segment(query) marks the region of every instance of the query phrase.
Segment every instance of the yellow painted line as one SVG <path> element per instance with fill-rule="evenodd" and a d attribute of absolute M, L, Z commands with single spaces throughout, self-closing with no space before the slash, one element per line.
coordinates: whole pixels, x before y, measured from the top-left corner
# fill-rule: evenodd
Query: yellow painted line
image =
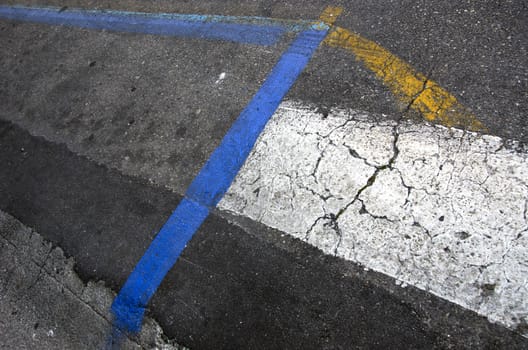
<path fill-rule="evenodd" d="M 328 6 L 325 9 L 321 14 L 319 18 L 319 20 L 330 26 L 332 26 L 335 22 L 338 16 L 343 12 L 343 8 L 341 7 Z"/>
<path fill-rule="evenodd" d="M 364 38 L 357 34 L 343 28 L 335 27 L 327 36 L 324 43 L 333 47 L 340 47 L 352 52 L 358 60 L 362 62 L 369 69 L 375 73 L 399 100 L 403 104 L 419 112 L 426 120 L 450 127 L 461 127 L 474 131 L 485 131 L 486 127 L 464 106 L 452 95 L 435 82 L 430 80 L 423 74 L 417 71 L 410 65 L 381 46 L 374 42 Z"/>

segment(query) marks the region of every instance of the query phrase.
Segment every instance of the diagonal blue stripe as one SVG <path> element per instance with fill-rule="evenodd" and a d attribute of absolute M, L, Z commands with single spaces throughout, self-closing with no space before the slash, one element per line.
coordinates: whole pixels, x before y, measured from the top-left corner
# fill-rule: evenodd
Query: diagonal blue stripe
<path fill-rule="evenodd" d="M 184 198 L 166 222 L 153 241 L 128 278 L 112 305 L 112 310 L 115 316 L 114 326 L 120 329 L 137 333 L 140 330 L 145 308 L 148 302 L 153 295 L 166 274 L 174 264 L 190 239 L 205 219 L 209 212 L 208 208 Z"/>
<path fill-rule="evenodd" d="M 191 184 L 186 193 L 187 197 L 206 206 L 213 207 L 218 203 L 225 193 L 236 175 L 248 156 L 263 128 L 310 59 L 314 51 L 326 34 L 326 32 L 314 31 L 303 31 L 281 58 L 259 90 L 237 119 L 223 139 L 219 147 L 215 149 L 203 168 Z"/>
<path fill-rule="evenodd" d="M 128 332 L 136 332 L 140 330 L 145 307 L 166 274 L 175 263 L 188 242 L 207 216 L 210 208 L 215 206 L 225 193 L 249 154 L 262 130 L 277 108 L 279 104 L 304 68 L 325 36 L 328 28 L 322 31 L 312 30 L 301 32 L 273 69 L 262 86 L 237 119 L 190 186 L 184 198 L 156 237 L 127 280 L 114 301 L 112 308 L 115 318 L 115 327 Z"/>

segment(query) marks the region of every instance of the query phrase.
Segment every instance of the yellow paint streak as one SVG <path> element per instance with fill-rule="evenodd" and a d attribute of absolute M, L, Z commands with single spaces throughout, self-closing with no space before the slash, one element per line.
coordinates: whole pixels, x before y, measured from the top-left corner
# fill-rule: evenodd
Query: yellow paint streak
<path fill-rule="evenodd" d="M 319 18 L 320 20 L 321 21 L 330 26 L 334 24 L 338 16 L 343 12 L 343 8 L 339 7 L 329 6 L 325 8 L 325 9 L 321 14 Z"/>
<path fill-rule="evenodd" d="M 330 46 L 343 48 L 352 52 L 367 68 L 375 73 L 400 101 L 403 105 L 408 106 L 421 114 L 426 120 L 452 127 L 462 127 L 474 131 L 486 131 L 485 127 L 466 107 L 459 103 L 455 97 L 436 83 L 430 80 L 423 74 L 415 71 L 413 67 L 376 43 L 340 27 L 336 27 L 329 33 L 324 42 Z"/>

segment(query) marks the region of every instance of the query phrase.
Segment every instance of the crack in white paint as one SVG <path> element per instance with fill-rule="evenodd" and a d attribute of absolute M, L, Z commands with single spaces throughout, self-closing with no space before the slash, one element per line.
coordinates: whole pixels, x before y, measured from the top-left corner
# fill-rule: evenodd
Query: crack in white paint
<path fill-rule="evenodd" d="M 378 120 L 356 111 L 333 110 L 328 116 L 292 102 L 283 103 L 264 131 L 252 153 L 218 208 L 252 218 L 307 242 L 327 253 L 360 263 L 366 267 L 392 276 L 402 283 L 416 286 L 469 309 L 511 328 L 528 322 L 528 153 L 505 147 L 505 141 L 497 137 L 424 124 Z"/>

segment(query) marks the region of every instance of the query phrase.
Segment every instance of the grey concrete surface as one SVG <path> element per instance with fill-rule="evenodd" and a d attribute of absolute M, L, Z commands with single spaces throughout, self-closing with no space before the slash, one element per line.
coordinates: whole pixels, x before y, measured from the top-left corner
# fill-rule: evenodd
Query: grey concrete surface
<path fill-rule="evenodd" d="M 0 279 L 1 283 L 0 296 L 0 348 L 5 349 L 104 349 L 109 339 L 112 318 L 109 308 L 115 294 L 101 282 L 92 282 L 85 283 L 76 275 L 74 259 L 65 257 L 61 248 L 55 247 L 39 235 L 5 212 L 0 211 Z M 166 338 L 158 324 L 151 319 L 147 319 L 144 327 L 139 335 L 132 337 L 125 337 L 121 345 L 121 349 L 184 349 Z"/>
<path fill-rule="evenodd" d="M 17 128 L 3 123 L 0 133 L 8 142 L 0 143 L 2 158 L 2 209 L 34 228 L 77 260 L 81 284 L 100 279 L 116 291 L 199 169 L 270 70 L 291 38 L 287 37 L 274 47 L 256 47 L 227 43 L 124 34 L 0 21 L 0 120 L 9 120 L 22 127 L 13 137 L 6 134 Z M 299 346 L 304 341 L 315 347 L 329 340 L 335 349 L 344 336 L 366 347 L 392 339 L 396 344 L 427 348 L 525 348 L 525 340 L 451 304 L 415 290 L 396 288 L 393 280 L 363 272 L 362 268 L 331 259 L 248 220 L 217 213 L 194 242 L 184 261 L 173 270 L 154 301 L 151 312 L 170 335 L 198 348 L 213 348 L 216 343 L 236 348 L 247 342 L 278 347 L 281 339 Z M 524 142 L 528 141 L 527 1 L 353 1 L 332 2 L 346 9 L 336 24 L 381 44 L 445 87 L 480 118 L 493 134 Z M 333 106 L 352 107 L 394 119 L 400 117 L 402 108 L 380 82 L 349 54 L 341 50 L 321 46 L 287 98 L 309 102 L 322 109 Z M 82 317 L 94 319 L 94 334 L 102 334 L 106 321 L 98 318 L 72 294 L 67 309 L 81 308 L 71 331 L 50 321 L 40 321 L 40 304 L 48 305 L 41 311 L 67 323 L 64 309 L 53 310 L 61 284 L 42 274 L 38 288 L 31 288 L 25 298 L 5 297 L 1 307 L 8 313 L 2 326 L 12 334 L 5 346 L 33 345 L 32 333 L 49 348 L 67 346 L 58 340 L 70 333 L 72 344 L 93 344 L 100 336 L 91 339 L 73 330 L 86 327 Z M 328 3 L 320 1 L 156 1 L 28 0 L 3 3 L 134 10 L 141 11 L 263 16 L 300 19 L 317 18 Z M 267 327 L 294 325 L 299 316 L 312 332 L 308 338 L 303 328 L 273 333 L 275 338 L 253 339 L 250 326 L 235 326 L 221 320 L 224 312 L 232 308 L 237 317 L 264 318 L 257 322 L 261 337 Z M 4 238 L 1 253 L 9 267 L 15 255 L 21 264 L 25 261 Z M 337 299 L 345 297 L 353 308 L 336 320 L 330 312 L 338 310 Z M 41 265 L 30 264 L 18 276 L 37 276 Z M 296 302 L 298 314 L 284 315 L 285 306 Z M 356 334 L 339 328 L 348 322 L 359 325 Z M 274 277 L 273 273 L 298 282 L 294 288 Z M 214 83 L 223 71 L 227 77 L 219 84 Z M 27 288 L 7 285 L 13 293 Z M 364 307 L 360 302 L 369 300 L 376 308 Z M 112 264 L 115 257 L 125 257 L 120 265 Z M 344 276 L 345 282 L 331 282 L 335 276 Z M 334 299 L 323 292 L 331 285 Z M 5 282 L 17 270 L 2 275 Z M 49 329 L 61 336 L 47 337 Z M 296 268 L 286 269 L 293 260 Z"/>

